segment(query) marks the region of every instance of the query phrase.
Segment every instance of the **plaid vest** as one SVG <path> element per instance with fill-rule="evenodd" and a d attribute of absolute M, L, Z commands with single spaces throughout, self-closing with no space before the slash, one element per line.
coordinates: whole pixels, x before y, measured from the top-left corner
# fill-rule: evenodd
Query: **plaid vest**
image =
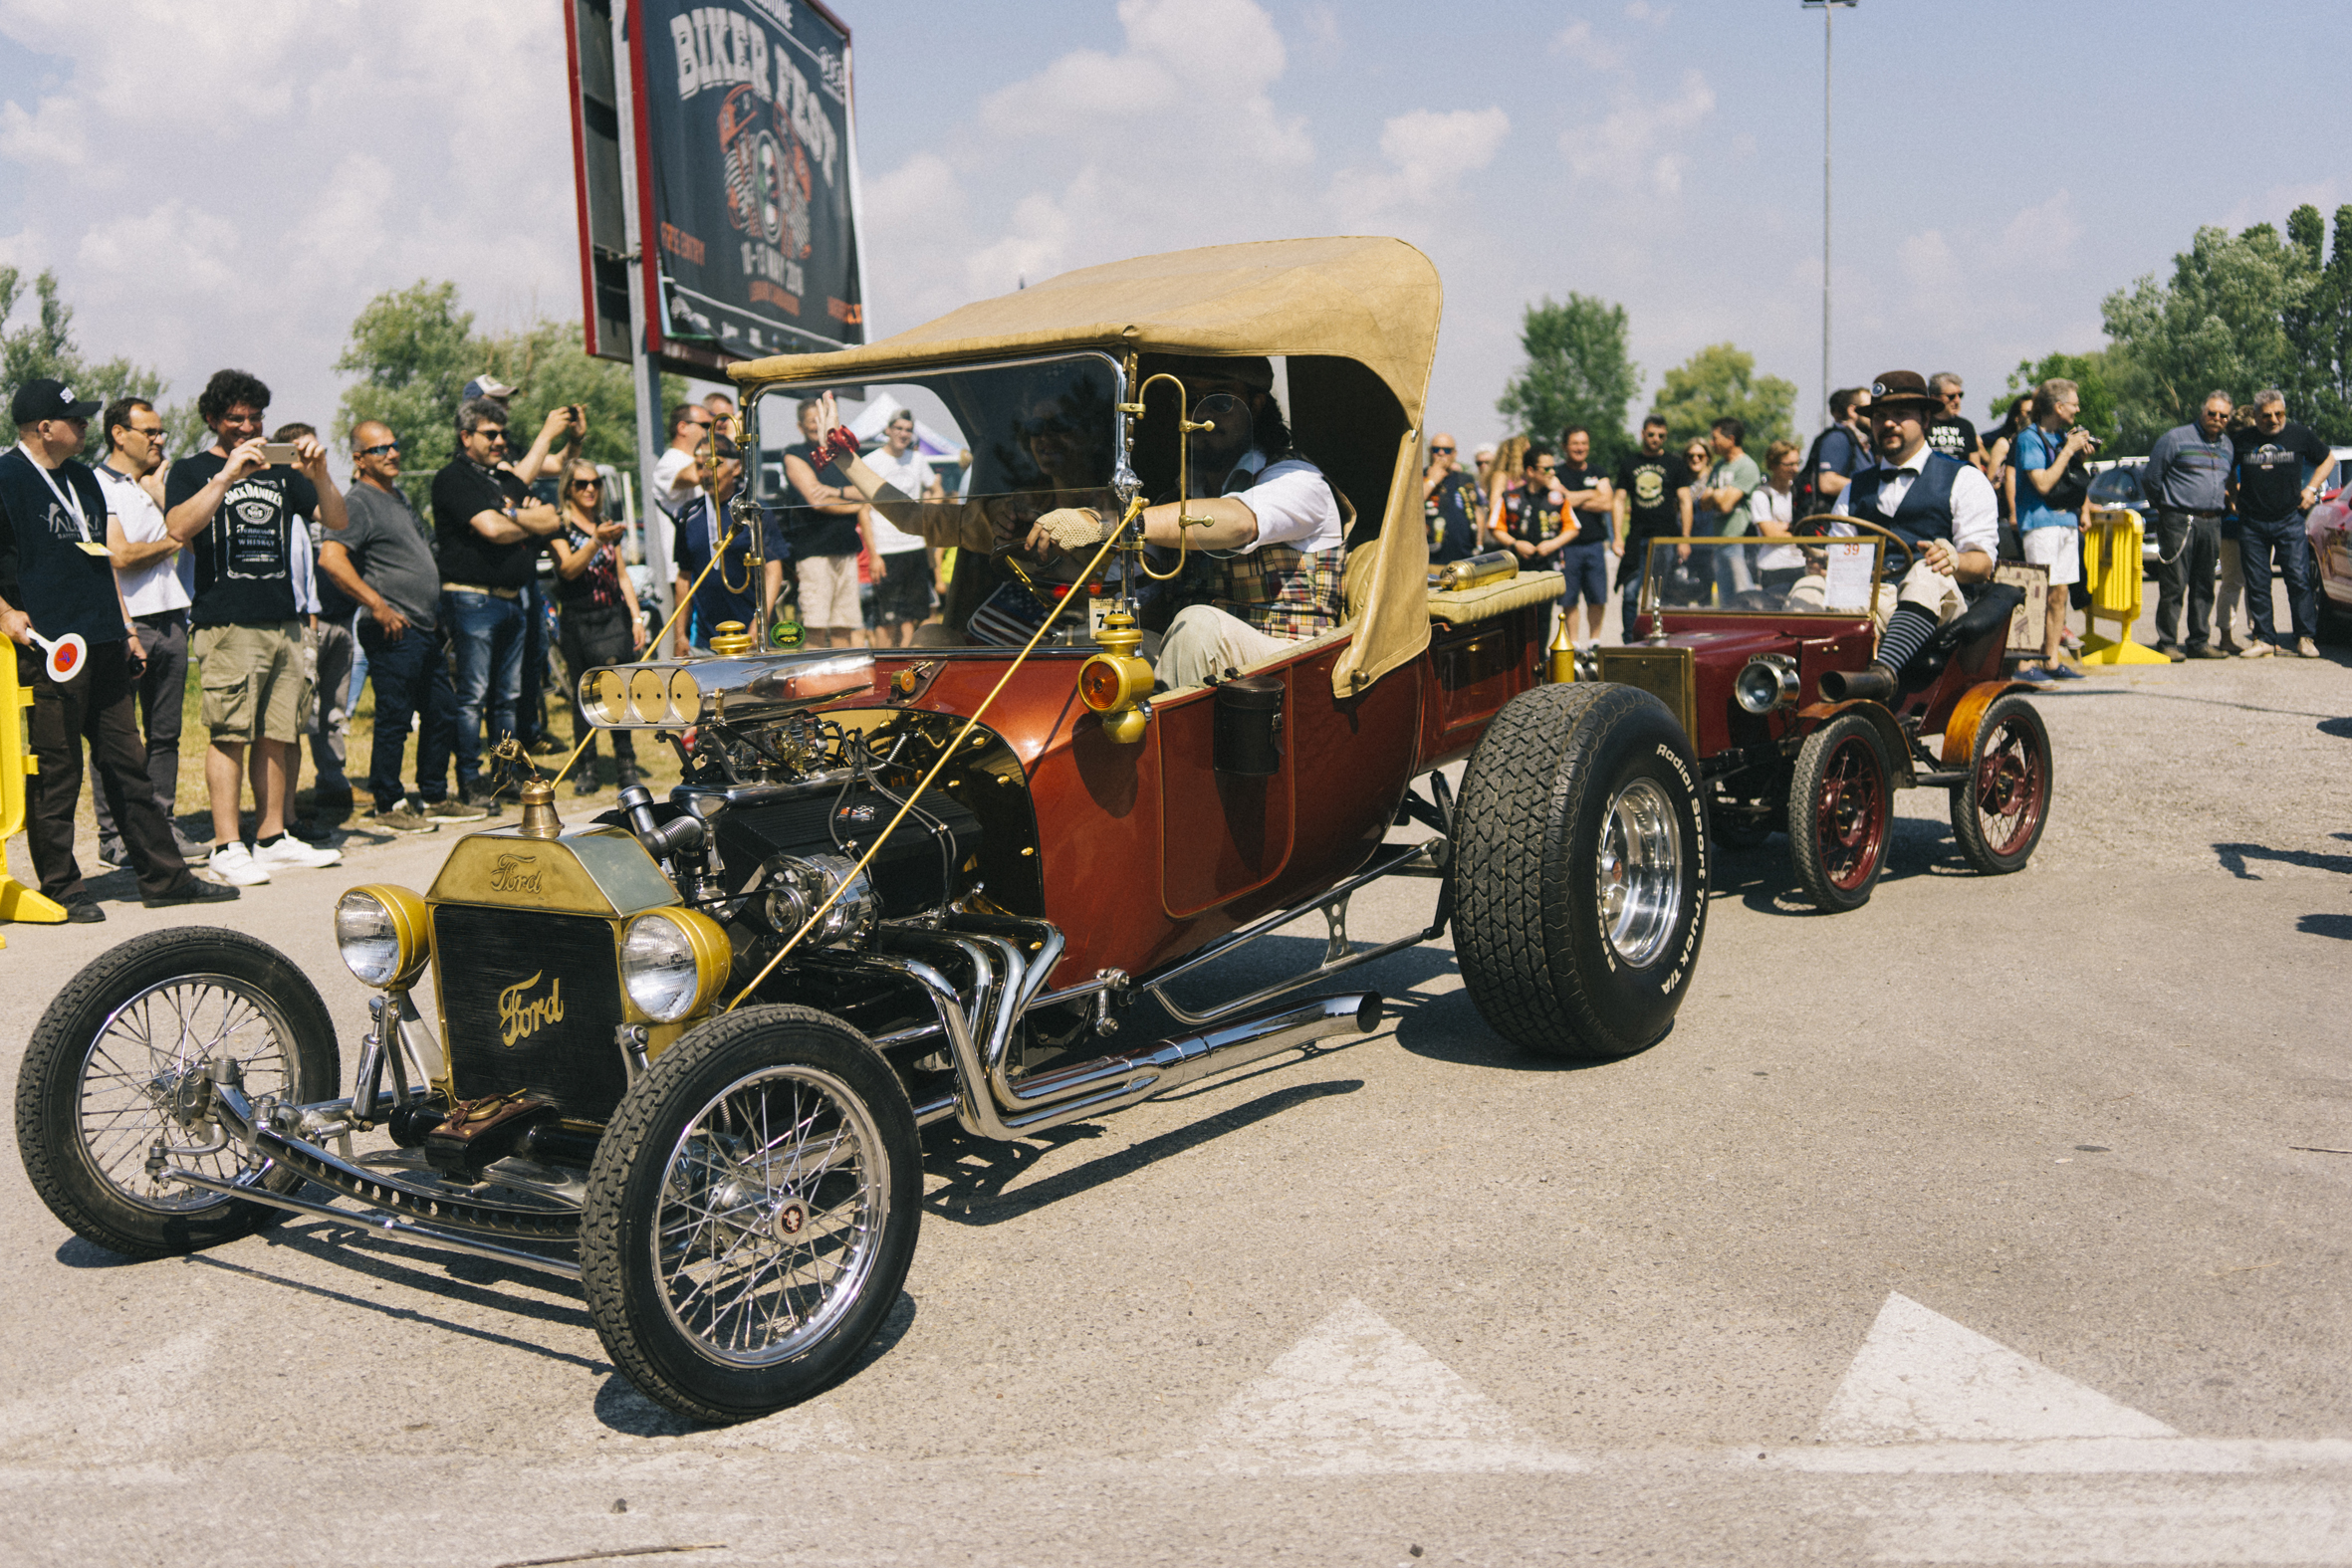
<path fill-rule="evenodd" d="M 1337 627 L 1344 614 L 1342 587 L 1343 546 L 1308 553 L 1284 545 L 1270 545 L 1251 553 L 1216 559 L 1206 587 L 1209 602 L 1269 635 L 1286 640 L 1305 640 Z M 1249 476 L 1251 485 L 1266 471 Z"/>
<path fill-rule="evenodd" d="M 1277 544 L 1249 554 L 1218 560 L 1210 592 L 1211 603 L 1271 636 L 1291 641 L 1310 638 L 1337 627 L 1343 615 L 1342 582 L 1343 549 L 1338 547 L 1308 553 Z"/>

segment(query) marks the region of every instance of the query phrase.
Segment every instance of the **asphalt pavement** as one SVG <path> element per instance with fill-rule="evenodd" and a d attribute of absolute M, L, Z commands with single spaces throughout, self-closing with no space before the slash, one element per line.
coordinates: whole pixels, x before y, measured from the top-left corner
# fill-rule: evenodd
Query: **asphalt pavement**
<path fill-rule="evenodd" d="M 1481 1025 L 1439 941 L 1360 972 L 1397 1004 L 1391 1025 L 1017 1146 L 932 1136 L 922 1238 L 902 1300 L 859 1370 L 812 1404 L 730 1432 L 689 1428 L 642 1400 L 608 1364 L 572 1285 L 305 1220 L 188 1259 L 125 1264 L 72 1237 L 0 1160 L 0 1472 L 7 1562 L 499 1565 L 643 1553 L 678 1563 L 2352 1563 L 2352 1310 L 2346 1309 L 2352 1126 L 2342 1003 L 2352 929 L 2352 690 L 2340 657 L 2107 670 L 2038 698 L 2056 749 L 2053 819 L 2027 871 L 1987 880 L 1964 869 L 1937 793 L 1902 795 L 1889 875 L 1862 911 L 1820 917 L 1795 902 L 1784 841 L 1714 857 L 1711 927 L 1674 1031 L 1633 1059 L 1581 1069 L 1520 1055 Z M 352 847 L 344 868 L 284 876 L 228 910 L 228 922 L 282 946 L 321 984 L 353 1057 L 365 997 L 333 955 L 332 902 L 353 881 L 429 882 L 451 835 Z M 1 927 L 0 1065 L 8 1074 L 55 990 L 109 944 L 176 919 L 116 901 L 105 927 Z M 1352 936 L 1375 941 L 1424 924 L 1433 883 L 1396 882 L 1355 899 Z M 1202 996 L 1319 953 L 1319 919 L 1237 960 Z"/>

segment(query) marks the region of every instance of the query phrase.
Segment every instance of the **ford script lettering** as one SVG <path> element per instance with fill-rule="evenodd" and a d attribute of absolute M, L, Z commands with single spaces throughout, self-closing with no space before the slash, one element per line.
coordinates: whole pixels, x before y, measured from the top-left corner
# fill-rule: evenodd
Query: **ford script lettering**
<path fill-rule="evenodd" d="M 494 892 L 541 896 L 543 871 L 538 866 L 536 856 L 503 852 L 494 860 L 489 879 L 491 888 Z"/>
<path fill-rule="evenodd" d="M 543 972 L 539 972 L 524 981 L 500 991 L 498 1002 L 502 1045 L 510 1047 L 534 1034 L 542 1025 L 561 1021 L 564 1015 L 560 993 L 560 979 L 551 983 L 548 995 L 534 1000 L 526 1000 L 528 992 L 540 982 Z"/>

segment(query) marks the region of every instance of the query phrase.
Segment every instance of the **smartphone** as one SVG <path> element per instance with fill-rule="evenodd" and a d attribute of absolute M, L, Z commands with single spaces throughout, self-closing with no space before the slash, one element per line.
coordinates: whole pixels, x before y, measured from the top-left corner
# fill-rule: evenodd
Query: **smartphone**
<path fill-rule="evenodd" d="M 272 466 L 291 466 L 297 460 L 298 450 L 295 442 L 265 442 L 262 446 L 262 452 L 266 463 Z"/>

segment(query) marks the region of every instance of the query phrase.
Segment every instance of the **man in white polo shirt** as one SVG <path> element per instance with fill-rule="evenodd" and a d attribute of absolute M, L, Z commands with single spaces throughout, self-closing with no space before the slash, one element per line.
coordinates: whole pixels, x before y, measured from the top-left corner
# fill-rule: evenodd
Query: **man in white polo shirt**
<path fill-rule="evenodd" d="M 876 646 L 905 646 L 911 641 L 914 627 L 930 615 L 933 580 L 931 554 L 923 537 L 898 530 L 877 510 L 867 510 L 868 538 L 875 556 L 876 578 L 873 608 Z M 943 491 L 922 453 L 915 446 L 916 432 L 912 413 L 902 409 L 894 412 L 884 428 L 884 446 L 865 460 L 875 473 L 905 496 L 924 501 L 943 501 Z"/>
<path fill-rule="evenodd" d="M 150 781 L 156 801 L 167 819 L 174 817 L 188 652 L 189 557 L 165 532 L 160 473 L 166 441 L 163 422 L 148 400 L 126 396 L 111 403 L 101 416 L 108 455 L 94 471 L 107 504 L 107 545 L 125 606 L 137 627 L 146 666 L 135 687 Z M 107 775 L 101 772 L 93 799 L 99 830 L 101 862 L 118 867 L 128 863 Z M 191 865 L 201 864 L 210 848 L 181 834 L 174 819 L 171 832 L 182 855 Z"/>

